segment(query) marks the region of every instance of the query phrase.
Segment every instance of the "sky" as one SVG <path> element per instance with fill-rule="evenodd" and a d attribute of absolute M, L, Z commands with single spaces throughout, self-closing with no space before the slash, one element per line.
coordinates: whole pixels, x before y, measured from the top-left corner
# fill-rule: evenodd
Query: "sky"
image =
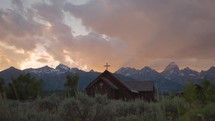
<path fill-rule="evenodd" d="M 95 70 L 101 72 L 105 70 L 104 65 L 107 61 L 111 66 L 109 71 L 115 71 L 121 67 L 133 67 L 140 69 L 145 66 L 149 66 L 154 69 L 160 71 L 171 62 L 174 61 L 182 68 L 189 66 L 192 69 L 199 70 L 205 70 L 215 65 L 215 0 L 121 0 L 0 0 L 0 71 L 12 66 L 20 69 L 31 68 L 37 68 L 47 65 L 54 68 L 61 63 L 73 67 L 85 70 Z"/>

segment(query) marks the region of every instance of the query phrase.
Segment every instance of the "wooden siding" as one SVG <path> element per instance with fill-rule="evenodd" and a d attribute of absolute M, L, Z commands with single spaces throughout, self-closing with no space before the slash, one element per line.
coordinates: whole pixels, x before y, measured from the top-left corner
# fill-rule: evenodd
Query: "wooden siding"
<path fill-rule="evenodd" d="M 95 96 L 96 94 L 100 94 L 105 95 L 109 98 L 114 99 L 131 100 L 135 100 L 133 99 L 139 98 L 148 101 L 153 101 L 154 99 L 154 93 L 155 95 L 154 87 L 152 91 L 138 91 L 131 89 L 127 86 L 120 81 L 122 80 L 117 79 L 113 74 L 107 71 L 106 71 L 103 73 L 88 85 L 85 89 L 87 94 L 91 96 Z"/>

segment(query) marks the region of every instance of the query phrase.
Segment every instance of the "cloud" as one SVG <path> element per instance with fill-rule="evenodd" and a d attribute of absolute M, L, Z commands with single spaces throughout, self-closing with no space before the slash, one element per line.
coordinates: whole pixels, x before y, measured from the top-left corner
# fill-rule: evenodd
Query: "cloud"
<path fill-rule="evenodd" d="M 177 0 L 169 0 L 159 1 L 155 0 L 149 1 L 136 0 L 136 1 L 125 0 L 111 1 L 95 0 L 91 0 L 88 4 L 76 6 L 69 3 L 65 5 L 64 10 L 68 11 L 75 16 L 82 19 L 84 25 L 100 33 L 104 33 L 112 37 L 116 37 L 124 41 L 129 45 L 131 49 L 129 51 L 133 53 L 132 59 L 128 59 L 128 63 L 136 63 L 133 65 L 139 65 L 150 64 L 154 60 L 160 58 L 169 58 L 173 60 L 184 59 L 192 57 L 192 58 L 208 60 L 207 59 L 215 60 L 215 57 L 212 57 L 212 53 L 214 53 L 215 37 L 212 35 L 215 35 L 215 16 L 214 12 L 215 8 L 215 2 L 211 1 L 191 0 L 192 1 L 184 0 L 179 1 Z"/>
<path fill-rule="evenodd" d="M 40 41 L 35 38 L 37 36 L 41 36 L 42 33 L 40 32 L 43 30 L 43 26 L 40 24 L 26 18 L 15 10 L 9 9 L 0 9 L 0 36 L 1 42 L 3 42 L 6 44 L 10 45 L 15 46 L 19 49 L 30 50 L 35 48 L 35 45 Z"/>
<path fill-rule="evenodd" d="M 196 69 L 202 69 L 211 66 L 215 61 L 214 53 L 215 37 L 215 1 L 187 0 L 165 0 L 161 1 L 155 0 L 137 0 L 133 1 L 129 0 L 88 0 L 78 4 L 65 0 L 62 1 L 56 0 L 33 2 L 27 6 L 24 0 L 11 0 L 13 8 L 5 9 L 0 9 L 0 39 L 4 46 L 14 47 L 13 51 L 7 48 L 1 49 L 1 57 L 0 61 L 7 64 L 5 65 L 10 65 L 9 61 L 14 60 L 15 50 L 22 51 L 25 53 L 19 53 L 19 60 L 15 65 L 18 67 L 28 67 L 32 64 L 39 66 L 46 64 L 54 64 L 63 63 L 73 67 L 85 68 L 103 71 L 103 65 L 108 61 L 111 65 L 113 71 L 122 66 L 131 66 L 139 68 L 148 65 L 156 69 L 160 69 L 167 65 L 171 61 L 176 61 L 181 66 L 185 65 L 193 67 Z M 68 21 L 69 15 L 81 20 L 81 24 L 86 28 L 88 34 L 76 36 L 72 35 L 75 27 L 69 25 L 78 23 Z M 36 56 L 36 60 L 32 60 L 32 55 Z M 39 50 L 44 53 L 40 54 L 36 54 Z M 44 57 L 45 55 L 49 57 Z"/>
<path fill-rule="evenodd" d="M 53 0 L 51 4 L 43 3 L 45 2 L 40 3 L 36 3 L 32 5 L 32 9 L 33 7 L 36 11 L 36 14 L 42 19 L 49 21 L 53 21 L 62 22 L 63 18 L 63 16 L 61 6 L 63 3 L 63 1 L 61 2 L 54 0 Z"/>
<path fill-rule="evenodd" d="M 72 34 L 72 30 L 69 26 L 62 22 L 64 13 L 63 14 L 64 11 L 60 9 L 60 6 L 55 6 L 55 3 L 51 4 L 40 4 L 34 5 L 38 15 L 39 16 L 45 21 L 50 21 L 48 22 L 52 25 L 49 31 L 49 36 L 48 40 L 50 41 L 49 45 L 47 46 L 46 47 L 47 52 L 52 55 L 54 59 L 66 64 L 68 64 L 71 66 L 84 65 L 88 65 L 89 68 L 93 68 L 100 69 L 106 61 L 112 61 L 114 60 L 115 65 L 120 65 L 122 61 L 125 61 L 122 59 L 116 59 L 120 56 L 119 55 L 123 56 L 120 58 L 127 58 L 126 54 L 127 54 L 126 50 L 127 48 L 126 44 L 120 40 L 116 38 L 107 37 L 107 38 L 103 37 L 106 36 L 93 31 L 86 35 L 82 35 L 75 37 Z M 71 57 L 74 62 L 72 64 L 65 60 L 67 56 Z M 51 10 L 59 10 L 58 12 L 54 12 Z M 66 51 L 68 53 L 63 53 Z M 52 17 L 51 19 L 49 18 Z"/>
<path fill-rule="evenodd" d="M 24 7 L 22 1 L 23 0 L 11 0 L 12 4 L 13 5 L 18 9 L 22 11 L 23 11 Z"/>
<path fill-rule="evenodd" d="M 28 59 L 29 53 L 27 53 L 23 50 L 20 50 L 14 47 L 15 46 L 10 46 L 4 45 L 4 44 L 0 42 L 0 68 L 3 69 L 7 68 L 11 66 L 18 67 L 20 67 L 20 64 L 23 63 L 23 62 L 27 57 Z"/>

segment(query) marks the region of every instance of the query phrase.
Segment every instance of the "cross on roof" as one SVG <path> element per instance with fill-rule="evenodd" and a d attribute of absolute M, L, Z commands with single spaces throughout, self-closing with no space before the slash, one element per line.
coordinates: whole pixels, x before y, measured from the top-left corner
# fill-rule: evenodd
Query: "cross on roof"
<path fill-rule="evenodd" d="M 107 71 L 109 69 L 107 68 L 111 66 L 107 63 L 105 63 L 107 64 L 103 66 L 106 68 Z"/>

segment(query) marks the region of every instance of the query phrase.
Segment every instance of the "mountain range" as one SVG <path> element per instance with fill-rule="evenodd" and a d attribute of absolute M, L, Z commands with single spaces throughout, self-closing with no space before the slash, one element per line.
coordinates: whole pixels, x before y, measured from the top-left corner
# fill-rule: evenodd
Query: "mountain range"
<path fill-rule="evenodd" d="M 202 80 L 206 77 L 210 81 L 215 84 L 215 67 L 212 66 L 212 67 L 205 71 L 198 72 L 187 67 L 183 69 L 179 69 L 178 65 L 174 62 L 171 62 L 162 72 L 158 72 L 155 70 L 147 66 L 139 70 L 134 68 L 128 67 L 123 67 L 118 70 L 114 73 L 114 75 L 122 80 L 126 81 L 127 80 L 137 80 L 142 81 L 151 80 L 155 82 L 156 88 L 158 88 L 160 92 L 174 92 L 182 90 L 184 88 L 186 84 L 191 82 L 194 83 L 200 84 Z M 5 80 L 5 84 L 8 84 L 10 82 L 11 78 L 15 78 L 22 74 L 29 73 L 37 78 L 42 79 L 44 82 L 44 90 L 47 91 L 56 91 L 63 90 L 64 88 L 64 84 L 66 79 L 66 75 L 73 75 L 76 73 L 78 73 L 80 77 L 79 82 L 78 84 L 80 89 L 82 90 L 92 81 L 97 77 L 98 77 L 100 73 L 92 70 L 88 72 L 81 70 L 77 68 L 71 68 L 65 65 L 61 64 L 59 64 L 56 68 L 52 68 L 48 66 L 46 66 L 39 68 L 34 69 L 32 68 L 21 70 L 11 67 L 0 72 L 0 77 L 1 77 Z"/>

